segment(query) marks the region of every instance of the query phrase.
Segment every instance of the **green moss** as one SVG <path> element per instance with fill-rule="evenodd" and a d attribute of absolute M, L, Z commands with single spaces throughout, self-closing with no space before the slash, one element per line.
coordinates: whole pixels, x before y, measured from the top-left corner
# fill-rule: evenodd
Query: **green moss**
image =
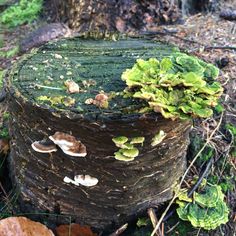
<path fill-rule="evenodd" d="M 9 138 L 9 133 L 8 128 L 4 127 L 3 126 L 0 130 L 0 138 Z"/>
<path fill-rule="evenodd" d="M 37 101 L 39 101 L 43 103 L 48 102 L 49 102 L 51 106 L 53 106 L 61 104 L 65 106 L 66 107 L 71 106 L 75 104 L 75 99 L 72 98 L 67 96 L 56 96 L 52 97 L 44 96 L 39 96 L 38 98 L 37 96 Z"/>
<path fill-rule="evenodd" d="M 181 219 L 186 221 L 190 221 L 194 227 L 200 227 L 207 230 L 211 230 L 216 228 L 222 224 L 226 224 L 228 220 L 229 210 L 224 200 L 224 195 L 219 185 L 215 185 L 209 186 L 209 185 L 205 188 L 203 193 L 195 193 L 193 197 L 193 203 L 187 203 L 183 201 L 178 201 L 179 207 L 176 211 Z"/>
<path fill-rule="evenodd" d="M 154 58 L 150 58 L 149 60 L 138 59 L 135 65 L 130 69 L 123 72 L 122 79 L 126 82 L 125 97 L 131 97 L 145 101 L 147 104 L 146 106 L 150 108 L 154 111 L 160 113 L 166 118 L 176 119 L 177 118 L 186 119 L 192 117 L 208 117 L 213 114 L 212 107 L 216 106 L 219 98 L 223 91 L 223 89 L 219 83 L 212 80 L 218 76 L 219 70 L 215 67 L 200 60 L 182 53 L 174 53 L 169 60 L 169 58 L 165 58 L 160 61 Z M 146 110 L 143 107 L 142 110 Z"/>
<path fill-rule="evenodd" d="M 9 27 L 13 27 L 24 24 L 25 23 L 29 23 L 36 19 L 41 10 L 42 10 L 43 0 L 20 0 L 20 1 L 13 5 L 7 8 L 0 16 L 0 23 Z"/>
<path fill-rule="evenodd" d="M 235 138 L 236 138 L 236 126 L 235 126 L 231 124 L 226 124 L 226 126 L 225 126 L 227 130 L 228 130 L 232 133 Z"/>
<path fill-rule="evenodd" d="M 3 84 L 3 79 L 4 71 L 0 69 L 0 90 L 2 88 Z"/>
<path fill-rule="evenodd" d="M 16 46 L 7 51 L 0 51 L 0 57 L 6 58 L 10 58 L 16 56 L 19 52 L 19 46 Z"/>

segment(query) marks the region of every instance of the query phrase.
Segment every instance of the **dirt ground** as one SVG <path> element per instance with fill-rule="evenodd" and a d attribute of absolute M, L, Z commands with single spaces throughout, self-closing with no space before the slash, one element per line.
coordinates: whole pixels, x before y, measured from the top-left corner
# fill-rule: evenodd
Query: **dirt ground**
<path fill-rule="evenodd" d="M 220 18 L 218 13 L 213 14 L 199 14 L 191 16 L 185 19 L 184 23 L 180 25 L 173 25 L 156 27 L 154 30 L 158 32 L 155 36 L 156 39 L 163 42 L 173 44 L 177 46 L 184 51 L 195 55 L 207 61 L 217 65 L 221 68 L 220 75 L 218 79 L 224 87 L 224 93 L 222 96 L 221 101 L 224 107 L 224 115 L 221 129 L 214 135 L 212 142 L 218 153 L 223 153 L 229 146 L 229 141 L 226 136 L 223 126 L 228 123 L 236 125 L 236 21 L 228 21 Z M 203 232 L 199 232 L 196 234 L 188 234 L 191 235 L 226 235 L 231 236 L 236 235 L 236 189 L 234 186 L 234 189 L 227 193 L 227 202 L 231 209 L 230 218 L 230 222 L 225 226 L 216 231 L 207 234 Z M 5 45 L 3 50 L 8 50 L 18 43 L 19 38 L 23 38 L 26 33 L 35 28 L 37 28 L 37 23 L 29 26 L 22 26 L 12 31 L 5 32 Z M 219 116 L 216 115 L 214 118 L 195 122 L 194 132 L 201 135 L 203 138 L 207 138 L 210 132 L 216 125 L 219 120 Z M 11 65 L 18 58 L 16 57 L 7 59 L 0 57 L 0 68 L 4 69 Z M 235 177 L 236 171 L 236 161 L 235 157 L 229 156 L 227 160 L 231 167 L 230 171 Z M 217 167 L 214 171 L 218 173 Z"/>

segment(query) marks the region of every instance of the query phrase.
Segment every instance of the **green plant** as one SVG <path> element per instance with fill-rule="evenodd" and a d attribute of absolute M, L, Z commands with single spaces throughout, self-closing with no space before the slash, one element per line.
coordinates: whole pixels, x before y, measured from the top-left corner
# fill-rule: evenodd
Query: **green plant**
<path fill-rule="evenodd" d="M 192 117 L 208 117 L 213 114 L 212 107 L 216 106 L 219 98 L 223 91 L 223 89 L 219 83 L 213 80 L 218 76 L 219 70 L 214 65 L 206 63 L 194 57 L 181 53 L 174 53 L 171 58 L 165 58 L 160 61 L 154 58 L 150 58 L 149 60 L 138 59 L 135 65 L 130 69 L 123 71 L 122 78 L 126 83 L 127 87 L 124 92 L 126 97 L 131 97 L 144 101 L 144 108 L 140 110 L 160 112 L 165 118 L 178 119 L 176 118 L 186 119 Z"/>
<path fill-rule="evenodd" d="M 6 58 L 10 58 L 18 54 L 19 50 L 19 46 L 16 46 L 7 51 L 0 51 L 0 57 Z"/>
<path fill-rule="evenodd" d="M 19 2 L 7 8 L 0 16 L 0 23 L 7 26 L 8 27 L 13 27 L 24 24 L 25 23 L 29 23 L 31 22 L 38 17 L 38 15 L 42 8 L 43 0 L 20 0 Z"/>
<path fill-rule="evenodd" d="M 9 138 L 9 134 L 8 129 L 7 127 L 3 127 L 1 128 L 0 129 L 0 138 Z"/>
<path fill-rule="evenodd" d="M 3 84 L 3 80 L 4 70 L 1 70 L 0 68 L 0 90 L 2 88 Z"/>
<path fill-rule="evenodd" d="M 225 126 L 228 131 L 233 135 L 233 144 L 231 148 L 231 151 L 230 152 L 233 158 L 236 158 L 236 126 L 232 124 L 228 123 L 229 124 L 225 124 L 227 125 Z"/>
<path fill-rule="evenodd" d="M 227 130 L 229 130 L 232 134 L 234 137 L 235 140 L 236 138 L 236 126 L 235 126 L 231 124 L 226 124 L 226 126 L 225 126 Z"/>
<path fill-rule="evenodd" d="M 195 227 L 200 227 L 207 230 L 211 230 L 216 228 L 222 224 L 227 223 L 228 219 L 229 210 L 224 200 L 224 195 L 219 185 L 209 185 L 209 184 L 205 187 L 204 192 L 198 193 L 194 193 L 192 202 L 187 201 L 182 198 L 176 202 L 179 204 L 179 208 L 177 209 L 177 213 L 180 218 L 185 221 L 189 221 Z"/>

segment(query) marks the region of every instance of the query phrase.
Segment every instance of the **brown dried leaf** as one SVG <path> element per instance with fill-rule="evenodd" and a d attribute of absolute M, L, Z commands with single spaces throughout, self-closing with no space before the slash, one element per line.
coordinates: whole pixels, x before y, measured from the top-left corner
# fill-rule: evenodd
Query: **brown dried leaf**
<path fill-rule="evenodd" d="M 78 224 L 73 224 L 69 225 L 60 225 L 60 226 L 56 228 L 56 236 L 97 236 L 97 234 L 93 233 L 90 228 L 89 226 L 81 226 Z"/>
<path fill-rule="evenodd" d="M 7 139 L 0 139 L 0 153 L 4 153 L 2 154 L 7 155 L 7 153 L 8 153 L 10 148 L 9 145 L 9 140 Z"/>
<path fill-rule="evenodd" d="M 3 236 L 50 236 L 54 236 L 54 235 L 51 230 L 50 230 L 45 226 L 39 222 L 35 222 L 30 220 L 25 217 L 10 217 L 0 221 L 0 235 Z"/>

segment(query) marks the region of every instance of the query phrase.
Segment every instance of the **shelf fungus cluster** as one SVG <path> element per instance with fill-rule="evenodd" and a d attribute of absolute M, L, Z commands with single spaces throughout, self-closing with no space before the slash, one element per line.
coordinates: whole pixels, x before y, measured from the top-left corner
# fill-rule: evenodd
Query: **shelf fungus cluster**
<path fill-rule="evenodd" d="M 177 213 L 181 219 L 185 221 L 189 221 L 194 227 L 198 228 L 202 228 L 206 230 L 212 230 L 216 228 L 222 224 L 224 224 L 228 222 L 229 209 L 224 200 L 224 195 L 220 186 L 218 185 L 207 185 L 204 190 L 204 191 L 200 193 L 194 192 L 193 199 L 181 199 L 177 200 L 179 207 L 177 209 Z"/>
<path fill-rule="evenodd" d="M 51 140 L 47 141 L 43 140 L 44 141 L 36 141 L 31 145 L 33 149 L 37 152 L 46 153 L 56 152 L 57 150 L 57 146 L 66 154 L 71 156 L 84 157 L 87 155 L 86 146 L 73 136 L 62 132 L 57 132 L 53 135 L 48 137 Z"/>
<path fill-rule="evenodd" d="M 75 185 L 77 186 L 82 185 L 88 187 L 94 186 L 97 185 L 98 181 L 98 179 L 94 177 L 92 177 L 89 175 L 76 175 L 75 174 L 74 179 L 68 178 L 70 177 L 65 176 L 63 181 L 66 183 L 70 183 Z"/>
<path fill-rule="evenodd" d="M 145 140 L 145 138 L 143 137 L 138 137 L 132 138 L 129 142 L 129 140 L 127 137 L 123 136 L 119 136 L 112 139 L 112 140 L 118 148 L 120 148 L 117 152 L 113 153 L 115 154 L 115 159 L 122 161 L 133 161 L 139 154 L 139 150 L 135 147 L 133 146 L 138 144 L 143 145 L 143 143 Z"/>

